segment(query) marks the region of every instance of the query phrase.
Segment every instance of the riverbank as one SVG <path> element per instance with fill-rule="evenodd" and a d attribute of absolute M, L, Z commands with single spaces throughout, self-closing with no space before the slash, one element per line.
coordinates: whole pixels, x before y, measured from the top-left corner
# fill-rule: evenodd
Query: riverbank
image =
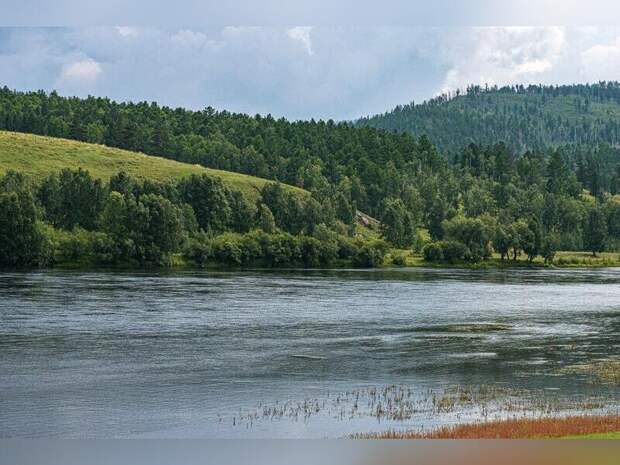
<path fill-rule="evenodd" d="M 588 252 L 574 251 L 559 251 L 552 263 L 545 263 L 542 257 L 536 257 L 531 263 L 524 254 L 520 256 L 516 260 L 502 260 L 499 254 L 495 254 L 489 259 L 474 263 L 470 262 L 431 262 L 425 261 L 422 255 L 408 250 L 398 250 L 392 249 L 386 258 L 386 265 L 391 266 L 422 267 L 429 268 L 456 268 L 479 269 L 502 269 L 527 268 L 595 268 L 620 267 L 620 253 L 606 252 L 600 253 L 595 256 Z"/>
<path fill-rule="evenodd" d="M 600 253 L 595 257 L 586 252 L 564 251 L 558 253 L 553 264 L 545 263 L 539 256 L 530 263 L 523 255 L 516 260 L 503 260 L 496 254 L 491 258 L 477 263 L 465 262 L 450 263 L 446 262 L 426 262 L 421 255 L 410 250 L 396 249 L 391 249 L 386 255 L 382 264 L 375 268 L 408 268 L 461 269 L 483 270 L 488 269 L 517 269 L 558 268 L 562 269 L 579 268 L 609 268 L 620 267 L 620 254 L 610 252 Z M 216 271 L 227 270 L 272 269 L 315 269 L 301 266 L 264 267 L 260 266 L 237 266 L 215 262 L 206 262 L 200 265 L 187 259 L 181 254 L 174 254 L 168 264 L 141 266 L 130 263 L 100 266 L 96 264 L 85 262 L 60 262 L 48 268 L 63 270 L 104 271 L 109 270 L 114 271 L 123 270 L 130 271 L 153 270 L 190 271 L 203 269 Z M 328 266 L 322 266 L 321 269 L 346 269 L 357 268 L 351 260 L 336 260 Z"/>
<path fill-rule="evenodd" d="M 425 432 L 413 432 L 387 431 L 382 433 L 362 434 L 354 435 L 353 439 L 559 439 L 620 439 L 620 415 L 605 415 L 601 416 L 581 415 L 562 418 L 522 418 L 487 422 L 464 424 L 440 428 Z"/>

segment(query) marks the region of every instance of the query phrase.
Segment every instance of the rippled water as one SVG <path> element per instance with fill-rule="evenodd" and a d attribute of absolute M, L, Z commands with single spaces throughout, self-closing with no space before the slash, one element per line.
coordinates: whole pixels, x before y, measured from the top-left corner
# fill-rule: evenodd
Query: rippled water
<path fill-rule="evenodd" d="M 401 420 L 378 419 L 367 407 L 368 390 L 394 385 L 412 392 L 413 399 L 428 399 L 450 386 L 493 386 L 573 401 L 594 398 L 607 407 L 617 408 L 618 387 L 595 383 L 585 375 L 562 373 L 561 367 L 620 356 L 620 270 L 530 270 L 474 271 L 417 269 L 409 270 L 302 272 L 215 272 L 160 274 L 47 272 L 0 273 L 0 435 L 4 437 L 321 437 L 394 428 L 418 428 L 480 416 L 477 411 L 415 414 Z M 361 394 L 365 407 L 351 415 L 353 403 Z M 314 402 L 310 416 L 304 401 Z"/>

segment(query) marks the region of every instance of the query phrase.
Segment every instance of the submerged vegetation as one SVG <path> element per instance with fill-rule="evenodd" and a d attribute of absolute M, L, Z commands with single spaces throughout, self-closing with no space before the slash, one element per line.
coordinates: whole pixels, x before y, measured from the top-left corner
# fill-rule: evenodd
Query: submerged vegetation
<path fill-rule="evenodd" d="M 342 421 L 365 419 L 375 420 L 378 425 L 390 425 L 394 428 L 400 428 L 403 422 L 414 420 L 426 428 L 416 431 L 404 431 L 392 428 L 380 433 L 354 434 L 353 438 L 423 438 L 471 436 L 492 434 L 498 437 L 526 437 L 538 435 L 532 425 L 543 425 L 549 436 L 620 431 L 620 417 L 606 414 L 618 403 L 605 397 L 574 397 L 560 395 L 557 391 L 514 389 L 498 385 L 454 385 L 439 389 L 419 389 L 406 385 L 367 386 L 343 392 L 328 392 L 326 396 L 296 400 L 287 399 L 271 404 L 259 403 L 255 408 L 242 410 L 233 414 L 220 414 L 217 420 L 239 428 L 251 428 L 263 422 L 284 421 L 309 422 L 318 417 L 325 416 Z M 557 418 L 569 416 L 578 420 L 572 427 Z M 325 363 L 321 357 L 306 362 L 318 364 Z M 473 424 L 463 423 L 468 421 L 479 421 Z M 558 425 L 555 430 L 547 425 Z"/>
<path fill-rule="evenodd" d="M 592 382 L 620 386 L 620 360 L 613 359 L 611 360 L 606 360 L 598 361 L 586 364 L 571 365 L 563 368 L 559 371 L 563 374 L 578 374 L 588 376 Z"/>

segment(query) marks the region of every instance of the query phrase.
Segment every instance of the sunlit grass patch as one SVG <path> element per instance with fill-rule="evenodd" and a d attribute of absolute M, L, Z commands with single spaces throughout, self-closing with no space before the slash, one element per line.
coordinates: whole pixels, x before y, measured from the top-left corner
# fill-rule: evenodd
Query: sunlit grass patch
<path fill-rule="evenodd" d="M 240 191 L 250 200 L 256 201 L 263 186 L 271 181 L 238 173 L 207 168 L 199 165 L 195 165 L 96 144 L 92 144 L 70 140 L 4 131 L 0 131 L 0 176 L 9 170 L 16 170 L 39 180 L 54 172 L 67 168 L 88 170 L 92 176 L 106 181 L 113 175 L 123 170 L 135 178 L 161 182 L 174 181 L 195 174 L 207 174 L 221 178 L 229 188 Z M 284 187 L 303 196 L 310 195 L 307 191 L 291 186 Z"/>
<path fill-rule="evenodd" d="M 535 267 L 584 268 L 613 267 L 620 267 L 620 254 L 612 252 L 601 252 L 594 256 L 590 252 L 576 251 L 560 251 L 556 253 L 553 263 L 544 263 L 543 257 L 537 256 L 530 262 L 524 254 L 519 255 L 516 261 L 511 258 L 502 260 L 499 254 L 495 253 L 488 259 L 476 263 L 468 262 L 464 262 L 451 264 L 428 262 L 424 260 L 421 254 L 411 253 L 407 255 L 407 266 L 412 266 L 440 268 L 446 267 L 478 269 L 513 268 L 521 267 L 524 268 Z"/>

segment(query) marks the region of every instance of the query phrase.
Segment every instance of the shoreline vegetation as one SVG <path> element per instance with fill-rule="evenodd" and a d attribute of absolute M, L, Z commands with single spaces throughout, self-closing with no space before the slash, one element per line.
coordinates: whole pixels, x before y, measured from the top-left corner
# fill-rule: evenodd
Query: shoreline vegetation
<path fill-rule="evenodd" d="M 379 268 L 393 266 L 456 268 L 571 267 L 620 267 L 620 167 L 617 150 L 603 144 L 565 147 L 555 145 L 514 148 L 499 139 L 482 146 L 459 138 L 460 152 L 442 152 L 425 134 L 418 137 L 331 121 L 290 121 L 259 115 L 251 116 L 207 109 L 196 111 L 161 107 L 154 103 L 119 103 L 103 98 L 65 98 L 54 92 L 18 92 L 2 87 L 0 97 L 0 267 L 131 268 Z M 567 87 L 564 91 L 585 95 L 601 91 L 615 97 L 620 85 L 610 83 L 591 88 Z M 539 88 L 540 92 L 556 95 L 556 89 Z"/>
<path fill-rule="evenodd" d="M 541 259 L 530 262 L 526 259 L 512 260 L 502 260 L 498 257 L 494 257 L 481 262 L 474 263 L 468 262 L 436 263 L 424 261 L 423 255 L 397 249 L 398 253 L 405 256 L 405 262 L 393 263 L 390 250 L 381 264 L 370 267 L 364 267 L 356 266 L 352 260 L 342 260 L 319 267 L 305 267 L 302 263 L 297 266 L 260 266 L 260 262 L 254 265 L 246 265 L 223 264 L 216 261 L 199 263 L 187 260 L 182 254 L 173 255 L 167 264 L 151 264 L 147 266 L 129 263 L 105 264 L 100 265 L 76 261 L 59 262 L 52 265 L 40 266 L 0 267 L 0 271 L 15 270 L 47 270 L 112 271 L 190 271 L 207 270 L 220 271 L 237 270 L 241 271 L 280 270 L 334 270 L 357 269 L 397 269 L 418 268 L 441 269 L 495 270 L 526 269 L 569 270 L 609 268 L 620 268 L 620 254 L 614 253 L 602 253 L 593 258 L 590 253 L 566 251 L 558 252 L 558 257 L 554 263 L 544 263 Z"/>
<path fill-rule="evenodd" d="M 620 254 L 612 253 L 604 253 L 592 258 L 591 254 L 579 252 L 564 251 L 558 253 L 559 260 L 551 264 L 540 261 L 529 262 L 523 259 L 516 261 L 493 258 L 483 262 L 473 263 L 467 262 L 445 263 L 438 263 L 426 262 L 420 254 L 410 254 L 405 264 L 394 264 L 388 257 L 384 263 L 372 268 L 377 269 L 396 269 L 419 268 L 446 269 L 492 270 L 505 269 L 581 269 L 620 268 Z M 163 266 L 138 267 L 130 264 L 121 264 L 113 266 L 96 267 L 92 265 L 68 262 L 55 264 L 51 269 L 68 270 L 128 270 L 168 270 L 172 271 L 193 270 L 289 270 L 300 269 L 304 270 L 323 269 L 330 270 L 353 269 L 370 269 L 366 267 L 355 267 L 352 261 L 332 263 L 328 266 L 319 268 L 297 267 L 285 267 L 237 266 L 215 262 L 210 263 L 198 264 L 186 261 L 182 256 L 174 257 L 170 263 Z"/>
<path fill-rule="evenodd" d="M 555 418 L 521 418 L 484 422 L 462 424 L 444 427 L 425 432 L 387 431 L 379 433 L 356 434 L 351 436 L 352 439 L 616 439 L 620 439 L 620 415 L 583 415 Z"/>

